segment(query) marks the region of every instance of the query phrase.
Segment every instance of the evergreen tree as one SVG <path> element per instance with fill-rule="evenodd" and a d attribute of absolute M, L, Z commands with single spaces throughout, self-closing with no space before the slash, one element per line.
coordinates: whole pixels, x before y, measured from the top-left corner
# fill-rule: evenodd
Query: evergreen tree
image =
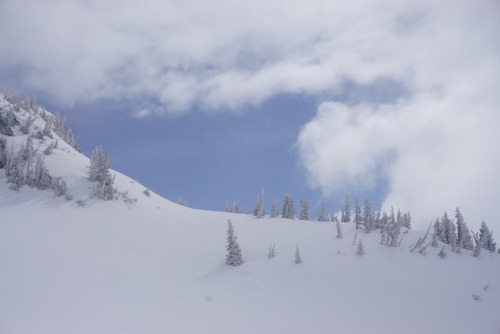
<path fill-rule="evenodd" d="M 302 261 L 300 253 L 299 246 L 297 245 L 296 247 L 295 258 L 294 262 L 297 264 L 303 263 L 302 262 Z"/>
<path fill-rule="evenodd" d="M 450 244 L 451 229 L 451 225 L 452 223 L 448 216 L 446 212 L 445 212 L 441 220 L 441 233 L 440 238 L 441 236 L 441 241 L 447 244 Z"/>
<path fill-rule="evenodd" d="M 369 232 L 375 228 L 375 220 L 372 212 L 371 205 L 368 199 L 365 200 L 365 205 L 363 209 L 363 218 L 365 230 L 365 232 Z"/>
<path fill-rule="evenodd" d="M 380 227 L 381 241 L 380 243 L 384 245 L 387 245 L 388 238 L 387 233 L 389 222 L 389 218 L 386 212 L 383 212 L 382 217 L 380 221 Z"/>
<path fill-rule="evenodd" d="M 441 225 L 439 219 L 436 219 L 436 220 L 433 227 L 434 227 L 433 238 L 431 244 L 432 247 L 437 247 L 438 245 L 438 241 L 440 240 L 441 230 Z"/>
<path fill-rule="evenodd" d="M 319 213 L 317 219 L 317 221 L 323 222 L 328 221 L 328 217 L 326 215 L 325 210 L 326 206 L 326 202 L 325 198 L 322 198 L 321 204 L 320 206 Z"/>
<path fill-rule="evenodd" d="M 278 201 L 276 200 L 274 200 L 273 203 L 271 210 L 271 214 L 270 216 L 271 218 L 275 218 L 279 216 Z"/>
<path fill-rule="evenodd" d="M 342 231 L 341 228 L 340 222 L 336 219 L 337 236 L 337 239 L 342 239 L 343 237 Z"/>
<path fill-rule="evenodd" d="M 108 168 L 109 162 L 107 155 L 102 147 L 99 146 L 94 149 L 91 156 L 88 177 L 90 181 L 95 183 L 92 193 L 92 195 L 105 200 L 112 200 L 115 192 L 115 190 L 113 187 L 114 180 Z"/>
<path fill-rule="evenodd" d="M 54 186 L 54 192 L 56 196 L 64 196 L 68 195 L 68 190 L 66 182 L 60 177 L 57 177 L 54 181 L 53 188 Z"/>
<path fill-rule="evenodd" d="M 409 212 L 405 213 L 404 213 L 402 217 L 402 225 L 407 228 L 410 229 L 411 229 L 411 216 Z"/>
<path fill-rule="evenodd" d="M 461 213 L 459 208 L 457 206 L 455 217 L 456 217 L 457 229 L 457 244 L 464 248 L 465 249 L 472 250 L 474 247 L 473 240 L 468 227 L 465 222 L 462 214 Z"/>
<path fill-rule="evenodd" d="M 300 203 L 301 207 L 300 216 L 300 220 L 309 220 L 309 203 L 305 200 L 301 200 Z"/>
<path fill-rule="evenodd" d="M 357 229 L 361 228 L 361 226 L 363 223 L 363 219 L 361 213 L 361 208 L 359 202 L 359 201 L 356 197 L 355 202 L 355 213 L 354 220 L 356 228 Z"/>
<path fill-rule="evenodd" d="M 270 259 L 275 257 L 275 246 L 276 244 L 271 245 L 273 246 L 269 246 L 268 254 L 268 258 Z"/>
<path fill-rule="evenodd" d="M 285 195 L 284 203 L 283 205 L 282 218 L 294 219 L 295 217 L 295 211 L 294 202 L 292 197 L 288 195 Z"/>
<path fill-rule="evenodd" d="M 264 187 L 263 189 L 262 187 L 261 192 L 257 197 L 256 205 L 252 214 L 258 218 L 262 218 L 265 217 L 264 198 Z"/>
<path fill-rule="evenodd" d="M 227 244 L 226 251 L 227 249 L 226 260 L 226 264 L 233 266 L 240 266 L 243 262 L 242 257 L 242 253 L 239 245 L 237 241 L 237 236 L 235 236 L 234 231 L 233 224 L 232 226 L 231 220 L 228 220 L 227 238 Z"/>
<path fill-rule="evenodd" d="M 471 255 L 474 257 L 479 257 L 481 253 L 481 251 L 483 247 L 482 243 L 479 237 L 476 232 L 476 234 L 473 234 L 475 245 L 474 249 Z"/>
<path fill-rule="evenodd" d="M 351 215 L 349 198 L 347 195 L 345 198 L 345 204 L 342 210 L 341 221 L 342 222 L 350 222 L 351 220 Z"/>
<path fill-rule="evenodd" d="M 494 253 L 496 250 L 496 244 L 493 239 L 493 235 L 491 231 L 489 229 L 484 221 L 483 221 L 480 228 L 479 233 L 479 239 L 482 245 L 482 248 L 489 250 L 489 251 Z"/>
<path fill-rule="evenodd" d="M 8 151 L 7 146 L 7 140 L 5 137 L 1 136 L 0 137 L 0 169 L 4 168 L 7 162 Z"/>
<path fill-rule="evenodd" d="M 389 220 L 386 233 L 387 233 L 387 245 L 390 246 L 396 247 L 399 243 L 399 239 L 401 231 L 402 222 L 401 215 L 398 215 L 397 221 L 394 215 L 394 210 L 395 209 L 391 208 L 391 215 L 389 216 Z"/>
<path fill-rule="evenodd" d="M 47 168 L 42 158 L 38 157 L 36 162 L 35 169 L 33 174 L 32 185 L 37 188 L 42 190 L 45 189 L 49 188 L 53 186 L 52 182 L 52 178 L 49 173 Z"/>

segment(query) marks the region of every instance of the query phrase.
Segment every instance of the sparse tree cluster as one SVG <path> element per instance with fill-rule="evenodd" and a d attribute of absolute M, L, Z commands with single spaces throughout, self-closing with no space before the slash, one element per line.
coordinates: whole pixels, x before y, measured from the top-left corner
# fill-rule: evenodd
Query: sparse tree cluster
<path fill-rule="evenodd" d="M 2 92 L 2 96 L 10 103 L 10 106 L 0 108 L 0 134 L 7 136 L 14 136 L 14 127 L 18 126 L 20 132 L 26 135 L 30 135 L 37 139 L 53 138 L 52 132 L 58 135 L 65 142 L 78 151 L 79 151 L 76 137 L 71 129 L 67 124 L 63 116 L 59 114 L 54 115 L 46 111 L 42 107 L 38 106 L 35 97 L 23 98 L 16 94 L 11 92 Z M 29 115 L 23 120 L 15 116 L 19 111 Z"/>
<path fill-rule="evenodd" d="M 485 222 L 482 223 L 479 232 L 480 233 L 472 234 L 467 225 L 459 208 L 457 208 L 455 212 L 455 220 L 450 219 L 446 211 L 441 219 L 435 219 L 433 238 L 431 245 L 435 247 L 438 246 L 439 241 L 445 244 L 450 245 L 452 252 L 460 253 L 462 249 L 471 250 L 473 256 L 477 257 L 481 254 L 481 249 L 485 249 L 493 253 L 496 251 L 496 244 L 494 241 L 492 232 L 488 228 Z"/>
<path fill-rule="evenodd" d="M 236 213 L 241 214 L 242 212 L 240 205 L 238 200 L 237 200 L 230 204 L 228 203 L 226 203 L 226 206 L 225 211 L 231 213 Z"/>
<path fill-rule="evenodd" d="M 69 200 L 71 197 L 66 186 L 63 190 L 60 186 L 63 181 L 59 178 L 53 177 L 49 172 L 44 160 L 43 156 L 38 153 L 34 146 L 32 137 L 28 136 L 27 141 L 22 143 L 17 151 L 7 148 L 7 141 L 5 137 L 0 137 L 0 167 L 5 170 L 6 181 L 10 184 L 10 189 L 17 191 L 24 186 L 35 188 L 42 190 L 49 189 L 53 189 L 57 196 L 66 196 Z"/>

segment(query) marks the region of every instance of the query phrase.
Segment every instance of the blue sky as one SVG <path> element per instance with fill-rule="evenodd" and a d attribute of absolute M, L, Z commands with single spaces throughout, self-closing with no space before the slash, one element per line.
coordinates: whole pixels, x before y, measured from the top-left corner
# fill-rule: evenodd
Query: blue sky
<path fill-rule="evenodd" d="M 261 187 L 265 188 L 268 207 L 275 198 L 281 201 L 285 193 L 309 200 L 316 207 L 323 193 L 333 210 L 345 194 L 369 199 L 385 208 L 392 206 L 412 213 L 417 225 L 423 226 L 446 210 L 452 212 L 458 205 L 472 224 L 495 221 L 499 210 L 495 199 L 500 198 L 500 158 L 496 143 L 500 142 L 500 76 L 500 46 L 497 35 L 500 30 L 500 4 L 494 0 L 486 0 L 479 7 L 475 1 L 426 1 L 404 2 L 388 0 L 345 2 L 314 0 L 299 4 L 281 0 L 265 1 L 203 0 L 173 1 L 65 1 L 5 0 L 0 5 L 0 85 L 28 94 L 36 94 L 39 101 L 50 109 L 64 114 L 79 137 L 82 150 L 88 154 L 98 144 L 108 150 L 112 167 L 132 177 L 169 199 L 185 198 L 192 207 L 221 210 L 227 201 L 239 199 L 245 208 L 251 208 Z"/>
<path fill-rule="evenodd" d="M 161 195 L 174 201 L 181 197 L 192 207 L 223 211 L 226 201 L 239 200 L 243 208 L 250 209 L 254 204 L 256 196 L 264 186 L 269 206 L 273 198 L 281 200 L 285 193 L 293 194 L 295 198 L 303 197 L 316 202 L 321 195 L 319 190 L 311 190 L 307 185 L 305 171 L 299 163 L 294 145 L 301 126 L 315 115 L 316 101 L 297 96 L 281 96 L 268 101 L 256 110 L 237 115 L 224 113 L 210 115 L 197 111 L 178 117 L 155 117 L 138 120 L 132 116 L 116 117 L 116 109 L 130 108 L 126 105 L 113 104 L 92 106 L 78 106 L 76 110 L 66 113 L 68 122 L 74 126 L 74 131 L 80 135 L 79 142 L 83 151 L 88 154 L 97 145 L 104 145 L 110 157 L 112 167 L 136 179 Z M 107 112 L 94 114 L 100 118 L 98 122 L 81 109 L 98 108 Z"/>

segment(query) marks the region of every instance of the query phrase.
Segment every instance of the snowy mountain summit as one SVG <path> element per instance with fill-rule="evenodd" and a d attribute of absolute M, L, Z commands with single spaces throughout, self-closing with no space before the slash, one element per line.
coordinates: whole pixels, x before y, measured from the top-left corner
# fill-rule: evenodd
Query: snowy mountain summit
<path fill-rule="evenodd" d="M 99 199 L 104 200 L 117 200 L 130 204 L 136 203 L 140 199 L 146 200 L 151 197 L 151 192 L 127 177 L 108 168 L 109 161 L 103 147 L 96 147 L 90 159 L 81 154 L 77 144 L 76 137 L 61 115 L 53 114 L 37 105 L 34 98 L 24 99 L 13 93 L 0 93 L 0 174 L 9 189 L 16 191 L 29 188 L 52 192 L 54 196 L 82 206 Z M 41 193 L 37 195 L 45 197 L 46 193 Z"/>
<path fill-rule="evenodd" d="M 342 209 L 341 219 L 311 221 L 303 211 L 297 220 L 291 202 L 280 217 L 274 208 L 270 216 L 265 215 L 263 193 L 253 216 L 231 212 L 212 212 L 193 209 L 168 201 L 124 175 L 109 169 L 105 151 L 98 146 L 89 159 L 80 153 L 73 133 L 61 116 L 52 114 L 37 105 L 33 99 L 22 99 L 13 94 L 0 93 L 0 293 L 0 334 L 35 334 L 238 333 L 420 333 L 500 333 L 500 255 L 496 254 L 493 234 L 484 223 L 477 233 L 472 233 L 458 208 L 452 218 L 445 214 L 425 231 L 411 230 L 410 214 L 374 212 L 367 201 L 363 209 L 357 201 L 352 220 L 350 207 Z"/>

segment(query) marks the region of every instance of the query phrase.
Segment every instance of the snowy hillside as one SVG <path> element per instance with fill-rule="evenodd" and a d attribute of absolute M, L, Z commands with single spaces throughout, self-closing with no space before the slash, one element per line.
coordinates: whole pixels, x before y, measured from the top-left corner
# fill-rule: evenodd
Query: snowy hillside
<path fill-rule="evenodd" d="M 105 201 L 91 196 L 92 184 L 88 179 L 89 159 L 81 154 L 50 127 L 50 135 L 32 138 L 36 152 L 44 155 L 44 162 L 52 178 L 60 177 L 67 185 L 69 196 L 58 196 L 50 186 L 43 190 L 27 184 L 14 191 L 4 169 L 0 169 L 0 334 L 46 334 L 231 333 L 500 333 L 500 256 L 483 250 L 479 257 L 471 257 L 471 250 L 464 249 L 458 254 L 440 241 L 438 247 L 428 246 L 425 252 L 411 252 L 410 248 L 425 232 L 413 231 L 403 232 L 398 247 L 380 245 L 381 235 L 377 230 L 366 233 L 350 223 L 341 223 L 343 239 L 337 238 L 337 226 L 331 222 L 316 222 L 277 218 L 257 218 L 248 215 L 197 210 L 178 205 L 160 197 L 124 175 L 113 171 L 117 199 Z M 12 111 L 18 124 L 10 117 L 11 136 L 6 136 L 8 152 L 17 152 L 28 139 L 28 135 L 47 128 L 42 117 L 33 120 L 27 135 L 19 130 L 31 115 L 25 110 L 15 111 L 11 103 L 0 97 L 3 119 Z M 236 267 L 225 265 L 227 219 L 232 221 L 243 255 L 243 264 Z M 58 144 L 49 155 L 41 153 L 56 140 Z M 357 255 L 359 240 L 363 242 L 365 255 Z M 273 258 L 268 258 L 268 250 L 274 244 L 276 252 Z M 444 245 L 448 254 L 443 259 L 437 255 Z M 302 263 L 294 263 L 298 244 Z"/>

